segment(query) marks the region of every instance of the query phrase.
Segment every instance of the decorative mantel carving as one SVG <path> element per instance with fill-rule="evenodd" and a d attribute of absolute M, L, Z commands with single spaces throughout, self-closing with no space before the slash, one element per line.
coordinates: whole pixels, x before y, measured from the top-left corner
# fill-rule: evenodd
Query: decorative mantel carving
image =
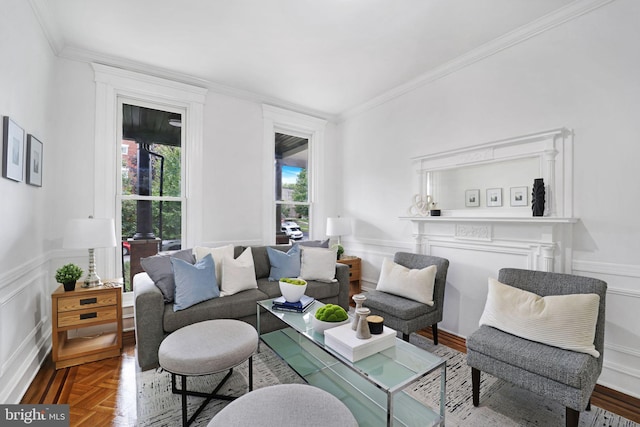
<path fill-rule="evenodd" d="M 463 239 L 485 241 L 491 241 L 491 226 L 487 224 L 483 224 L 479 225 L 463 223 L 457 223 L 455 229 L 455 237 L 459 239 Z"/>

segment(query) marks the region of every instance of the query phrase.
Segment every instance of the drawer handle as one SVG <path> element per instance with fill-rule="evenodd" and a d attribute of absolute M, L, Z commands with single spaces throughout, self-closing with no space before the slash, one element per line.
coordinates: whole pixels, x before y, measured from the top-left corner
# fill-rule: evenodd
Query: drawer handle
<path fill-rule="evenodd" d="M 91 312 L 93 313 L 80 314 L 80 320 L 88 319 L 92 318 L 96 318 L 97 316 L 97 312 Z"/>
<path fill-rule="evenodd" d="M 94 297 L 94 298 L 81 299 L 80 301 L 80 305 L 94 304 L 97 303 L 97 298 Z"/>
<path fill-rule="evenodd" d="M 352 273 L 350 271 L 349 276 L 350 277 L 352 277 Z"/>

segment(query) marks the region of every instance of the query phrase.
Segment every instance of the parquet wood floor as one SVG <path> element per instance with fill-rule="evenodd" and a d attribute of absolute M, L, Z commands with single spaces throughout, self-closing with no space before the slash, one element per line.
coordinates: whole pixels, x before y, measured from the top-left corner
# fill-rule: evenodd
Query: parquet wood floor
<path fill-rule="evenodd" d="M 56 371 L 50 357 L 40 370 L 21 402 L 27 404 L 70 404 L 71 426 L 108 426 L 127 427 L 136 425 L 136 369 L 134 352 L 135 346 L 132 332 L 124 332 L 124 347 L 121 357 L 102 360 Z M 640 400 L 605 387 L 597 385 L 592 398 L 593 404 L 640 424 Z M 465 340 L 454 335 L 439 330 L 439 343 L 462 352 L 466 352 Z M 422 335 L 431 338 L 430 328 L 418 332 Z"/>
<path fill-rule="evenodd" d="M 134 351 L 135 345 L 130 337 L 125 337 L 125 344 L 121 357 L 112 358 L 58 370 L 54 369 L 50 355 L 20 403 L 63 404 L 70 404 L 70 426 L 117 426 L 127 427 L 136 425 L 136 386 L 135 379 L 136 371 Z"/>

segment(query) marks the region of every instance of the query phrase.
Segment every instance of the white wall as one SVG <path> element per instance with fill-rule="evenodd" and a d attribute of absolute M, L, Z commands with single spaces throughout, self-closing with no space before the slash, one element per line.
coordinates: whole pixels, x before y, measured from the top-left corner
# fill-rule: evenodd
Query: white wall
<path fill-rule="evenodd" d="M 640 398 L 640 327 L 637 314 L 640 310 L 640 226 L 636 218 L 640 207 L 640 181 L 637 176 L 640 127 L 640 52 L 635 45 L 640 36 L 637 18 L 640 14 L 640 3 L 632 0 L 618 0 L 385 103 L 346 120 L 341 127 L 345 159 L 360 159 L 344 167 L 344 214 L 356 218 L 355 235 L 345 239 L 347 252 L 362 256 L 365 285 L 373 287 L 378 277 L 381 258 L 399 250 L 413 249 L 410 223 L 398 219 L 410 204 L 415 178 L 411 171 L 411 157 L 562 127 L 574 128 L 574 215 L 581 220 L 574 228 L 574 272 L 601 278 L 608 282 L 606 345 L 602 384 Z M 443 329 L 465 336 L 476 327 L 480 310 L 470 310 L 462 304 L 464 295 L 476 295 L 475 303 L 482 308 L 486 295 L 486 276 L 497 275 L 500 259 L 481 260 L 462 250 L 439 249 L 451 260 Z"/>
<path fill-rule="evenodd" d="M 10 117 L 28 133 L 32 134 L 43 142 L 43 184 L 41 188 L 0 178 L 0 269 L 0 385 L 0 403 L 17 402 L 25 388 L 37 371 L 39 361 L 44 357 L 43 348 L 49 345 L 50 325 L 50 286 L 46 231 L 48 224 L 46 211 L 53 194 L 52 178 L 54 171 L 52 157 L 59 144 L 52 130 L 53 124 L 55 60 L 28 3 L 20 0 L 3 1 L 0 25 L 0 115 Z"/>

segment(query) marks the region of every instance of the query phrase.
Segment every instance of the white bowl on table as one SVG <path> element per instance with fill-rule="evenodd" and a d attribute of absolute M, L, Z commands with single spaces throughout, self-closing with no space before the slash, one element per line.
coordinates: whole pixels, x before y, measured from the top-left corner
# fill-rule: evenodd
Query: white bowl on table
<path fill-rule="evenodd" d="M 317 319 L 314 315 L 312 318 L 312 326 L 315 331 L 323 335 L 325 330 L 329 329 L 346 324 L 350 322 L 350 317 L 342 321 L 334 322 L 328 322 Z"/>
<path fill-rule="evenodd" d="M 301 279 L 297 279 L 303 281 L 304 283 L 303 285 L 299 285 L 290 283 L 280 280 L 279 285 L 281 293 L 287 302 L 299 302 L 301 297 L 304 295 L 307 287 L 307 282 Z"/>

